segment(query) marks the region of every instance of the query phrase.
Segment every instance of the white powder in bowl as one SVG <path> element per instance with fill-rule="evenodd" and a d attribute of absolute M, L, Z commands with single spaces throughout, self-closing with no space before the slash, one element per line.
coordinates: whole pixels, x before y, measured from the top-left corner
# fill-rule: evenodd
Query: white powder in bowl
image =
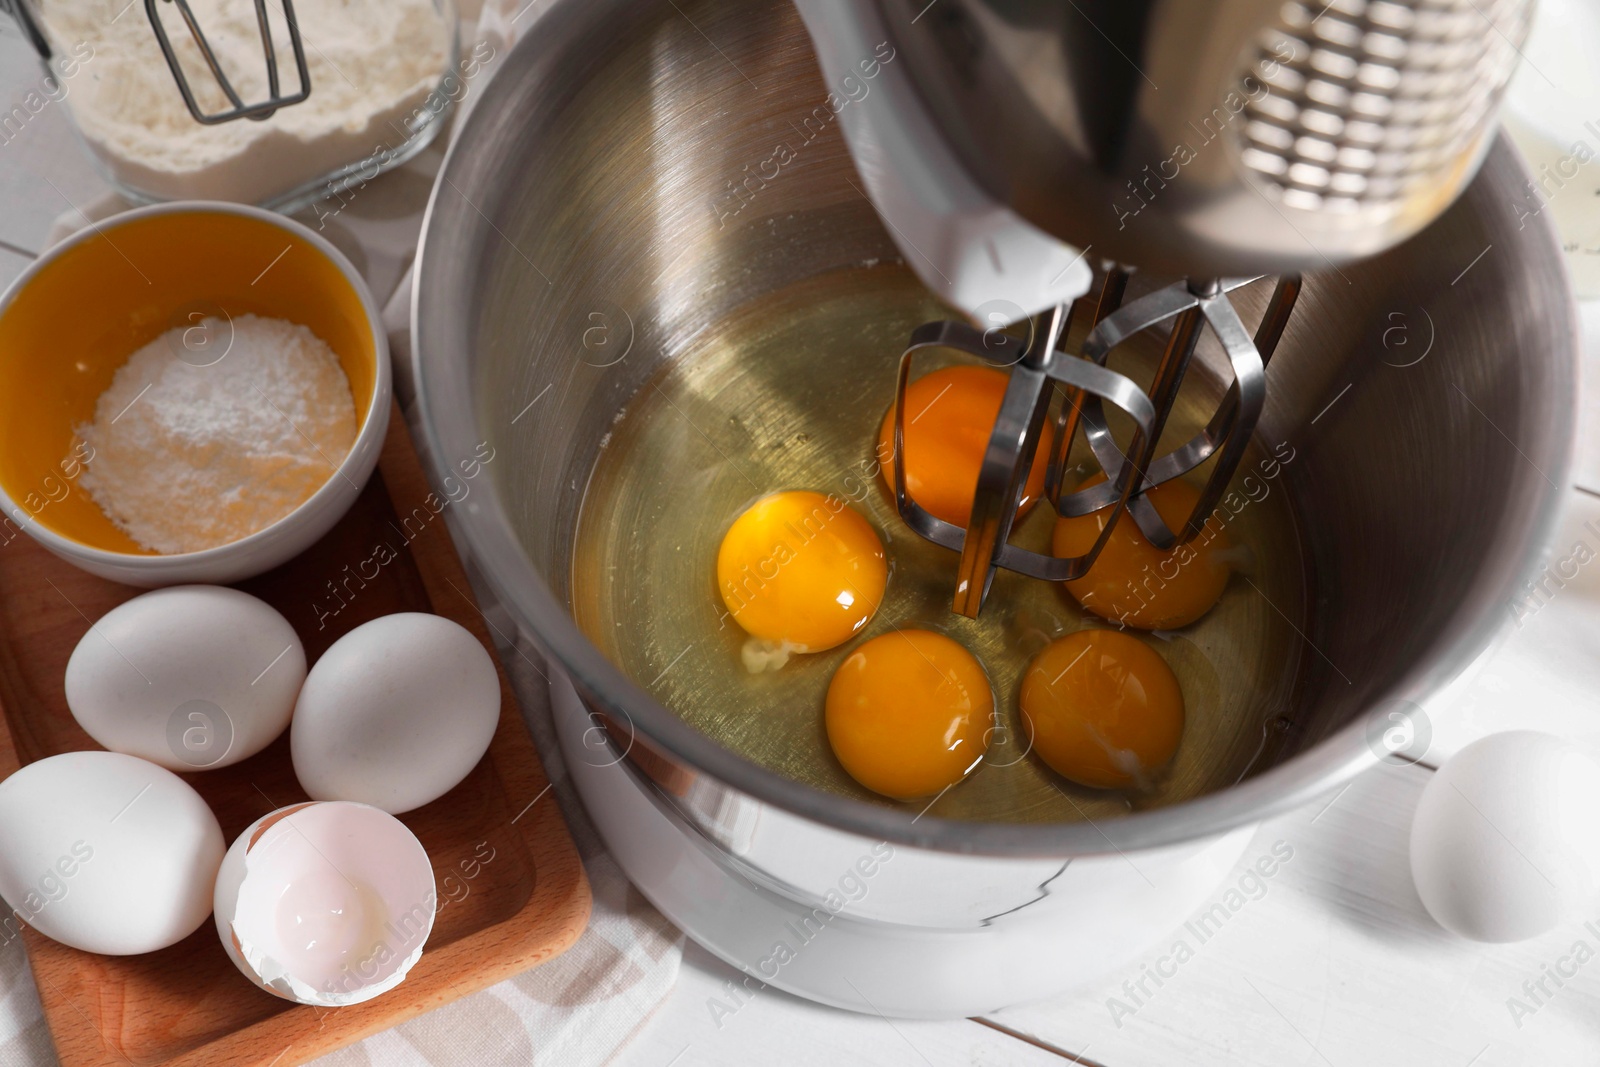
<path fill-rule="evenodd" d="M 198 326 L 173 329 L 133 354 L 98 400 L 93 423 L 76 427 L 77 435 L 94 450 L 80 483 L 113 522 L 143 547 L 164 554 L 192 552 L 229 543 L 259 531 L 294 510 L 326 482 L 351 449 L 358 431 L 350 385 L 333 351 L 304 325 L 244 314 L 229 322 L 209 318 Z M 185 334 L 206 337 L 225 355 L 213 362 L 185 347 Z"/>
<path fill-rule="evenodd" d="M 156 197 L 223 199 L 252 203 L 268 202 L 346 166 L 407 142 L 412 133 L 406 124 L 445 73 L 454 32 L 432 0 L 303 0 L 295 4 L 312 86 L 309 98 L 262 121 L 243 119 L 212 126 L 200 125 L 188 112 L 140 2 L 124 0 L 36 0 L 41 23 L 63 54 L 86 42 L 94 57 L 72 81 L 68 104 L 89 145 L 123 185 Z M 192 11 L 235 89 L 246 103 L 267 99 L 266 71 L 255 7 L 249 0 L 188 0 Z M 173 5 L 164 3 L 166 28 L 202 109 L 212 113 L 230 108 Z M 269 2 L 280 73 L 280 91 L 291 94 L 300 88 L 280 4 Z"/>

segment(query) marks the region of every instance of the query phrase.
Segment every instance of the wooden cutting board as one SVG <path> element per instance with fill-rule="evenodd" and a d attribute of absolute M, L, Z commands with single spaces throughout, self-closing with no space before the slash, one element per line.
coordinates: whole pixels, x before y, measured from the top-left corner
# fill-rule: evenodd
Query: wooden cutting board
<path fill-rule="evenodd" d="M 502 980 L 559 954 L 574 942 L 587 924 L 592 899 L 585 875 L 498 657 L 502 694 L 501 718 L 489 752 L 463 783 L 435 802 L 400 817 L 425 845 L 435 871 L 440 909 L 423 955 L 400 987 L 367 1003 L 333 1010 L 293 1004 L 258 989 L 226 958 L 211 919 L 188 938 L 161 952 L 126 957 L 99 956 L 52 942 L 9 915 L 0 942 L 22 935 L 62 1067 L 169 1064 L 214 1067 L 291 1067 Z M 394 409 L 377 471 L 347 516 L 320 542 L 288 564 L 238 586 L 274 605 L 297 628 L 310 664 L 336 639 L 361 623 L 397 611 L 430 611 L 464 625 L 494 654 L 487 621 L 478 608 L 441 515 L 441 498 L 431 494 L 403 417 Z M 63 694 L 65 663 L 92 621 L 141 591 L 86 574 L 51 555 L 8 523 L 0 527 L 0 777 L 46 755 L 98 747 L 72 719 Z M 286 733 L 262 753 L 229 767 L 181 775 L 209 802 L 229 843 L 259 815 L 307 798 L 295 780 Z"/>

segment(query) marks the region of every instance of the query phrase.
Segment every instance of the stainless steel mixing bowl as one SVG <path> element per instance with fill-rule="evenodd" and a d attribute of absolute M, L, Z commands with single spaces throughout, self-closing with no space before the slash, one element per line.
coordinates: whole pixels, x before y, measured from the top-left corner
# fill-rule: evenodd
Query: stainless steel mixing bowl
<path fill-rule="evenodd" d="M 1463 198 L 1435 226 L 1380 258 L 1312 275 L 1272 367 L 1259 436 L 1297 450 L 1283 474 L 1305 538 L 1309 609 L 1295 623 L 1308 645 L 1288 722 L 1269 754 L 1238 784 L 1174 806 L 1091 822 L 979 823 L 946 820 L 805 787 L 733 754 L 659 704 L 578 631 L 569 606 L 574 534 L 586 481 L 618 412 L 700 334 L 745 302 L 825 271 L 896 257 L 847 155 L 834 117 L 843 107 L 872 107 L 871 78 L 825 87 L 797 17 L 783 0 L 733 5 L 683 0 L 557 0 L 513 51 L 458 134 L 430 206 L 415 287 L 415 371 L 428 442 L 441 479 L 486 441 L 494 446 L 493 492 L 475 492 L 457 516 L 470 553 L 510 611 L 657 783 L 657 799 L 699 828 L 724 826 L 742 805 L 794 814 L 788 833 L 843 831 L 927 849 L 1017 857 L 1066 857 L 1190 842 L 1256 821 L 1335 788 L 1379 757 L 1370 741 L 1372 709 L 1427 698 L 1464 669 L 1509 619 L 1508 604 L 1545 543 L 1561 498 L 1574 423 L 1575 327 L 1556 240 L 1542 218 L 1520 225 L 1514 210 L 1527 174 L 1503 140 Z M 858 370 L 864 382 L 892 376 L 895 351 Z"/>

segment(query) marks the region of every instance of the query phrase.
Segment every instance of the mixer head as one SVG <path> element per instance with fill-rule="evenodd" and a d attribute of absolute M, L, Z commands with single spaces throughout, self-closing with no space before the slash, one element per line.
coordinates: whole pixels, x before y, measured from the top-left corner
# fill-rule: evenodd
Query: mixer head
<path fill-rule="evenodd" d="M 904 463 L 894 464 L 899 514 L 919 535 L 961 554 L 954 610 L 976 617 L 998 567 L 1049 580 L 1073 580 L 1087 571 L 1125 510 L 1153 545 L 1167 550 L 1199 534 L 1239 464 L 1265 400 L 1265 367 L 1284 330 L 1300 287 L 1299 272 L 1375 255 L 1412 235 L 1441 215 L 1471 180 L 1493 138 L 1495 112 L 1528 28 L 1533 0 L 1084 0 L 797 0 L 828 82 L 849 91 L 859 55 L 875 56 L 875 101 L 839 113 L 870 198 L 921 279 L 948 302 L 992 328 L 1031 317 L 1029 340 L 946 321 L 915 330 L 900 364 L 893 447 L 903 456 L 905 392 L 914 353 L 936 345 L 1010 369 L 1011 377 L 984 460 L 967 528 L 928 515 L 906 492 Z M 1094 546 L 1081 556 L 1061 559 L 1023 550 L 1007 541 L 1031 463 L 1053 417 L 1046 495 L 1063 517 L 1111 509 Z M 1159 441 L 1200 337 L 1206 329 L 1219 341 L 1234 379 L 1204 431 L 1158 458 Z M 1144 493 L 1209 461 L 1208 483 L 1188 520 L 1170 529 Z M 1107 367 L 1109 352 L 1145 330 L 1165 335 L 1163 357 L 1147 389 Z M 1252 339 L 1227 294 L 1265 271 L 1278 276 L 1277 289 Z M 1105 482 L 1065 493 L 1066 457 L 1080 429 Z M 1122 263 L 1187 279 L 1120 306 L 1127 273 Z M 1125 412 L 1135 428 L 1125 448 L 1112 438 L 1105 403 Z M 1075 351 L 1065 341 L 1076 315 L 1093 315 L 1093 327 Z"/>

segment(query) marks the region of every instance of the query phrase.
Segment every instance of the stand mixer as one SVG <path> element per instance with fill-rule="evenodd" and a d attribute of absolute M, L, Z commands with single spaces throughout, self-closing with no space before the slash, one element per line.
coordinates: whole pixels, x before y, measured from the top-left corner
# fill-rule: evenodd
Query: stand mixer
<path fill-rule="evenodd" d="M 1214 895 L 1263 822 L 1331 796 L 1383 756 L 1371 730 L 1399 700 L 1422 705 L 1447 689 L 1509 623 L 1507 610 L 1552 534 L 1575 421 L 1576 330 L 1553 231 L 1508 210 L 1529 176 L 1486 125 L 1501 74 L 1478 83 L 1478 55 L 1509 64 L 1521 8 L 1478 4 L 1500 27 L 1451 2 L 1307 8 L 1294 56 L 1259 37 L 1295 11 L 1261 3 L 867 3 L 551 0 L 463 120 L 434 190 L 416 269 L 412 362 L 426 451 L 439 479 L 486 440 L 500 457 L 452 524 L 550 689 L 549 720 L 567 771 L 610 854 L 644 896 L 693 939 L 744 972 L 741 982 L 887 1016 L 961 1017 L 1082 987 L 1136 961 Z M 749 682 L 717 614 L 715 545 L 754 493 L 799 486 L 838 491 L 896 543 L 897 581 L 932 627 L 982 640 L 1002 704 L 1041 625 L 1085 625 L 1060 589 L 1014 573 L 1000 516 L 1037 421 L 1049 428 L 1057 506 L 1126 504 L 1137 523 L 1142 487 L 1183 472 L 1213 477 L 1259 404 L 1248 464 L 1270 449 L 1279 473 L 1232 529 L 1264 550 L 1208 618 L 1216 680 L 1192 691 L 1215 717 L 1179 750 L 1202 777 L 1174 802 L 1131 810 L 1086 789 L 1065 793 L 1031 761 L 985 767 L 935 805 L 885 803 L 824 781 L 817 722 L 827 657 Z M 952 344 L 1012 374 L 1008 414 L 972 529 L 927 527 L 949 545 L 909 535 L 866 442 L 895 398 L 894 358 L 948 358 Z M 1352 25 L 1393 54 L 1388 66 L 1416 79 L 1367 99 L 1342 72 Z M 950 614 L 949 562 L 967 551 L 969 610 L 997 568 L 981 619 Z M 1074 455 L 1118 476 L 1084 497 L 1061 454 L 1076 415 Z M 1428 358 L 1384 347 L 1399 313 L 1422 331 L 1437 330 Z M 1318 139 L 1334 147 L 1323 201 L 1310 206 Z M 1278 182 L 1245 150 L 1294 152 Z M 1363 117 L 1380 95 L 1411 116 L 1390 126 Z M 1466 127 L 1422 117 L 1482 97 Z M 1165 650 L 1199 649 L 1194 632 L 1170 634 Z M 1340 84 L 1351 109 L 1312 107 Z M 1038 506 L 1018 542 L 1056 520 Z M 1362 150 L 1371 199 L 1353 193 Z"/>
<path fill-rule="evenodd" d="M 918 535 L 960 555 L 953 610 L 976 619 L 999 567 L 1058 582 L 1085 575 L 1125 510 L 1152 545 L 1165 550 L 1196 538 L 1230 483 L 1265 402 L 1265 371 L 1300 291 L 1299 271 L 1373 255 L 1409 237 L 1444 211 L 1473 177 L 1492 139 L 1494 115 L 1530 23 L 1532 0 L 1408 0 L 1223 0 L 1088 4 L 984 0 L 796 0 L 830 86 L 856 81 L 856 57 L 889 47 L 905 61 L 880 68 L 879 106 L 840 110 L 843 129 L 876 209 L 924 284 L 989 329 L 942 321 L 918 328 L 899 364 L 894 454 L 904 455 L 905 394 L 913 354 L 925 347 L 954 348 L 1012 372 L 984 460 L 967 529 L 932 516 L 907 494 L 904 463 L 895 465 L 895 500 L 900 516 Z M 1007 543 L 1045 422 L 1054 423 L 1045 494 L 1063 517 L 1112 508 L 1093 547 L 1077 557 L 1051 558 Z M 1220 340 L 1233 381 L 1202 434 L 1157 458 L 1158 444 L 1203 329 Z M 1171 530 L 1143 493 L 1213 459 L 1203 492 L 1186 522 Z M 1147 390 L 1106 366 L 1111 350 L 1147 329 L 1166 333 L 1165 350 Z M 1227 293 L 1250 280 L 1220 278 L 1221 272 L 1273 272 L 1281 277 L 1252 339 Z M 1066 457 L 1080 426 L 1106 481 L 1066 494 Z M 1187 277 L 1122 307 L 1128 262 Z M 1135 423 L 1126 448 L 1115 442 L 1103 413 L 1108 401 Z M 1065 348 L 1073 317 L 1082 314 L 1094 324 L 1077 351 Z M 1033 316 L 1025 342 L 993 328 L 1012 324 L 1007 312 Z M 1099 292 L 1089 299 L 1091 250 L 1102 262 Z"/>

